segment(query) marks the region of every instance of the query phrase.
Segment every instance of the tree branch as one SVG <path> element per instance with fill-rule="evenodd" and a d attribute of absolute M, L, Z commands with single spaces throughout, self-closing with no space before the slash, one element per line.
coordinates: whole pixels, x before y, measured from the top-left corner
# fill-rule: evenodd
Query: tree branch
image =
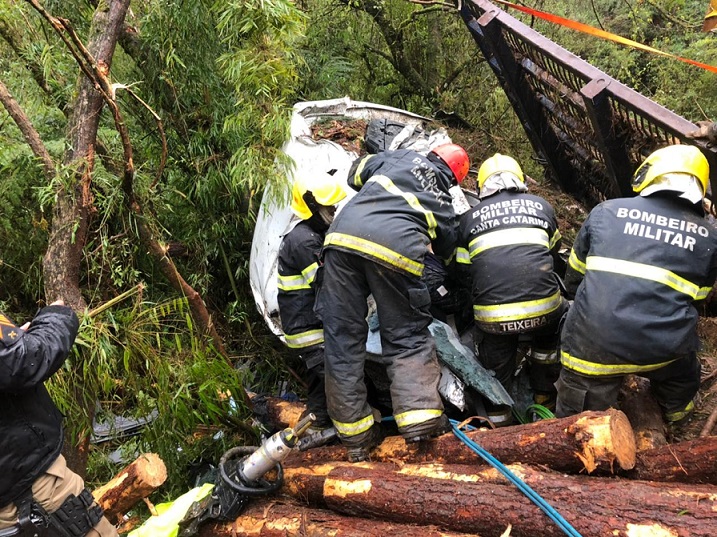
<path fill-rule="evenodd" d="M 45 176 L 50 180 L 55 177 L 55 164 L 36 130 L 25 113 L 11 94 L 5 84 L 0 79 L 0 101 L 8 113 L 12 118 L 25 138 L 33 153 L 43 164 Z"/>

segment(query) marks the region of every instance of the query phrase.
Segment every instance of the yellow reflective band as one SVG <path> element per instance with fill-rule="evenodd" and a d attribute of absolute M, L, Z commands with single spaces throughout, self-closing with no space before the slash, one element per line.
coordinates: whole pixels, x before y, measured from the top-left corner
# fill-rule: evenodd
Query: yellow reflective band
<path fill-rule="evenodd" d="M 278 280 L 278 288 L 284 291 L 291 291 L 301 289 L 311 289 L 311 284 L 315 280 L 319 267 L 318 262 L 316 262 L 304 269 L 300 275 L 283 276 L 279 273 Z"/>
<path fill-rule="evenodd" d="M 382 175 L 378 175 L 372 177 L 368 182 L 375 181 L 385 188 L 388 192 L 397 196 L 403 197 L 410 206 L 417 211 L 423 213 L 426 219 L 428 227 L 428 234 L 431 239 L 435 239 L 437 223 L 433 212 L 423 208 L 419 200 L 413 193 L 401 191 L 393 182 L 390 178 Z"/>
<path fill-rule="evenodd" d="M 555 246 L 562 238 L 560 231 L 556 229 L 556 230 L 551 239 L 550 238 L 549 249 L 552 250 Z"/>
<path fill-rule="evenodd" d="M 393 266 L 420 277 L 423 273 L 424 265 L 408 258 L 383 246 L 361 238 L 339 233 L 331 233 L 326 236 L 324 244 L 326 247 L 331 245 L 344 247 L 367 254 L 375 258 L 386 262 Z"/>
<path fill-rule="evenodd" d="M 541 364 L 549 364 L 558 363 L 559 361 L 557 350 L 540 351 L 533 349 L 531 351 L 530 358 L 532 361 L 537 362 Z"/>
<path fill-rule="evenodd" d="M 456 252 L 456 259 L 458 263 L 470 265 L 471 263 L 469 253 L 467 249 L 459 247 Z"/>
<path fill-rule="evenodd" d="M 560 305 L 562 300 L 560 290 L 553 295 L 542 299 L 520 302 L 486 306 L 474 305 L 474 318 L 476 321 L 489 322 L 498 322 L 515 321 L 525 319 L 529 319 L 545 315 L 557 309 Z"/>
<path fill-rule="evenodd" d="M 471 259 L 480 253 L 491 248 L 511 245 L 526 244 L 536 244 L 549 248 L 549 239 L 546 231 L 538 228 L 512 228 L 486 233 L 481 235 L 472 240 L 469 245 L 470 257 Z"/>
<path fill-rule="evenodd" d="M 695 406 L 693 401 L 689 401 L 691 402 L 681 411 L 671 412 L 665 414 L 665 417 L 668 422 L 676 422 L 686 417 L 694 410 Z"/>
<path fill-rule="evenodd" d="M 359 187 L 363 186 L 363 182 L 361 178 L 361 174 L 366 164 L 374 155 L 368 155 L 362 159 L 357 168 L 353 179 L 354 185 L 359 186 Z"/>
<path fill-rule="evenodd" d="M 316 329 L 296 334 L 285 334 L 286 345 L 290 348 L 300 349 L 325 342 L 324 341 L 324 334 L 323 329 Z"/>
<path fill-rule="evenodd" d="M 414 410 L 395 415 L 394 418 L 398 427 L 400 428 L 424 422 L 439 417 L 443 414 L 443 411 L 438 409 L 422 409 L 420 410 Z"/>
<path fill-rule="evenodd" d="M 591 362 L 573 356 L 561 350 L 561 362 L 563 366 L 584 375 L 595 376 L 604 376 L 624 374 L 646 372 L 659 369 L 674 361 L 672 360 L 655 364 L 644 365 L 626 364 L 603 364 Z"/>
<path fill-rule="evenodd" d="M 568 262 L 568 265 L 576 271 L 584 275 L 586 271 L 586 267 L 585 263 L 578 258 L 576 253 L 574 249 L 571 249 L 571 251 Z"/>
<path fill-rule="evenodd" d="M 374 418 L 373 414 L 369 414 L 368 416 L 355 422 L 348 423 L 344 423 L 332 420 L 337 432 L 343 436 L 355 436 L 369 430 L 374 423 Z"/>
<path fill-rule="evenodd" d="M 689 296 L 696 300 L 700 300 L 706 298 L 711 288 L 705 287 L 701 288 L 697 285 L 687 280 L 668 270 L 655 266 L 618 259 L 595 256 L 590 256 L 587 260 L 586 269 L 613 273 L 631 277 L 639 278 L 660 283 Z"/>

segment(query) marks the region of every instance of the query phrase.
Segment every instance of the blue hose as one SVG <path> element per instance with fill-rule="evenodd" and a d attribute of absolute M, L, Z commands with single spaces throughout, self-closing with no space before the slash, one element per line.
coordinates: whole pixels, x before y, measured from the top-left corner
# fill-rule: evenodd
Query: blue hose
<path fill-rule="evenodd" d="M 532 501 L 550 518 L 556 523 L 565 534 L 571 537 L 582 537 L 580 533 L 571 525 L 549 504 L 544 499 L 491 454 L 471 439 L 462 431 L 458 429 L 456 420 L 451 420 L 453 433 L 473 451 L 499 471 L 524 494 Z"/>

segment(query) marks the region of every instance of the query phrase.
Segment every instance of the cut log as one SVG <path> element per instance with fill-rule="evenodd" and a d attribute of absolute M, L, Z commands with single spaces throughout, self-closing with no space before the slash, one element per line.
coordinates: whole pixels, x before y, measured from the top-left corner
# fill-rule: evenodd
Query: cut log
<path fill-rule="evenodd" d="M 153 453 L 147 453 L 142 455 L 121 471 L 107 483 L 93 491 L 93 496 L 98 504 L 103 508 L 108 519 L 115 524 L 121 522 L 122 515 L 128 511 L 137 503 L 160 487 L 167 480 L 167 471 L 164 463 L 158 455 Z"/>
<path fill-rule="evenodd" d="M 299 402 L 291 402 L 275 397 L 270 397 L 249 393 L 253 407 L 253 411 L 265 425 L 274 430 L 280 430 L 289 427 L 294 427 L 298 422 L 301 415 L 306 409 L 306 404 Z"/>
<path fill-rule="evenodd" d="M 472 431 L 466 434 L 503 463 L 519 462 L 540 466 L 545 466 L 563 472 L 573 473 L 588 472 L 614 473 L 617 469 L 628 470 L 635 466 L 635 442 L 632 428 L 623 412 L 612 409 L 604 412 L 587 412 L 566 418 L 539 421 L 534 423 L 490 430 Z M 416 445 L 407 445 L 400 436 L 387 437 L 371 454 L 371 461 L 440 462 L 482 464 L 483 460 L 451 433 Z M 292 454 L 285 462 L 284 467 L 297 467 L 317 464 L 329 461 L 346 460 L 345 449 L 340 446 L 328 446 Z"/>
<path fill-rule="evenodd" d="M 667 445 L 665 425 L 661 409 L 650 389 L 650 380 L 634 375 L 627 375 L 621 390 L 619 407 L 626 415 L 634 431 L 636 443 L 636 448 L 638 452 Z"/>
<path fill-rule="evenodd" d="M 717 485 L 717 436 L 709 436 L 681 442 L 638 453 L 635 468 L 625 473 L 626 477 L 645 480 Z"/>
<path fill-rule="evenodd" d="M 447 530 L 469 532 L 478 529 L 484 537 L 498 537 L 508 525 L 512 525 L 511 537 L 555 537 L 565 535 L 564 531 L 512 484 L 494 469 L 480 469 L 464 465 L 408 465 L 397 471 L 378 462 L 371 465 L 341 465 L 331 470 L 325 479 L 323 491 L 325 504 L 331 509 L 345 514 L 413 524 L 434 524 Z M 717 526 L 717 492 L 714 487 L 701 485 L 680 485 L 621 479 L 566 475 L 538 470 L 522 465 L 513 465 L 508 468 L 543 498 L 570 524 L 585 537 L 625 537 L 639 535 L 682 537 L 713 537 Z"/>
<path fill-rule="evenodd" d="M 442 531 L 434 525 L 420 526 L 354 517 L 342 515 L 327 510 L 313 509 L 293 503 L 289 503 L 266 500 L 258 500 L 251 503 L 241 515 L 234 522 L 224 523 L 206 523 L 200 529 L 197 537 L 282 537 L 301 536 L 324 537 L 374 537 L 378 536 L 407 537 L 423 536 L 428 537 L 479 537 L 477 533 L 451 532 Z"/>

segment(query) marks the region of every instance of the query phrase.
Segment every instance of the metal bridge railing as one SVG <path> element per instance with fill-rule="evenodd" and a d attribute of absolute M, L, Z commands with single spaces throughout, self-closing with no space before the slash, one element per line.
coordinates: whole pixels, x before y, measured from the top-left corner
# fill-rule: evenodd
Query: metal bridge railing
<path fill-rule="evenodd" d="M 717 192 L 717 147 L 706 142 L 687 138 L 686 134 L 696 129 L 696 125 L 622 84 L 519 21 L 488 0 L 466 0 L 461 9 L 461 16 L 498 79 L 521 122 L 534 149 L 549 174 L 568 192 L 591 206 L 610 198 L 633 195 L 630 180 L 636 168 L 649 153 L 660 147 L 675 143 L 687 143 L 700 147 L 710 163 L 712 192 Z"/>

